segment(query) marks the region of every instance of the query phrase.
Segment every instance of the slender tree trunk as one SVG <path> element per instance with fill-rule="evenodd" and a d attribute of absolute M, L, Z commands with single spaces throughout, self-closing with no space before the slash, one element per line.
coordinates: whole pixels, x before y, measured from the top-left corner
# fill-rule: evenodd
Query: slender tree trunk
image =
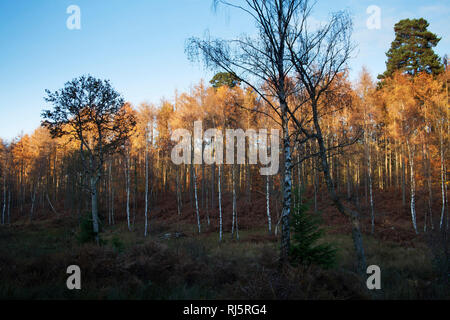
<path fill-rule="evenodd" d="M 302 177 L 302 173 L 303 165 L 300 161 L 300 146 L 298 146 L 297 153 L 298 171 L 298 187 L 299 191 L 298 196 L 299 197 L 298 202 L 299 207 L 302 203 L 303 193 L 302 195 L 303 190 Z"/>
<path fill-rule="evenodd" d="M 208 191 L 209 189 L 207 185 L 206 187 L 206 191 L 205 189 L 206 197 L 205 199 L 206 203 L 206 211 L 207 223 L 209 229 L 211 223 L 210 222 L 209 205 L 209 195 Z"/>
<path fill-rule="evenodd" d="M 193 193 L 194 193 L 194 177 L 193 179 L 194 173 L 194 152 L 191 152 L 191 164 L 189 165 L 190 167 L 189 186 L 189 192 L 191 208 L 194 209 L 195 209 L 194 205 L 194 201 L 195 201 Z M 191 150 L 194 150 L 194 146 L 193 139 L 192 139 Z"/>
<path fill-rule="evenodd" d="M 389 187 L 389 181 L 388 176 L 389 176 L 388 157 L 388 141 L 386 136 L 386 132 L 384 132 L 385 150 L 384 155 L 385 159 L 384 160 L 385 163 L 384 168 L 384 184 L 385 188 Z"/>
<path fill-rule="evenodd" d="M 402 144 L 402 153 L 401 162 L 402 169 L 401 167 L 402 175 L 402 201 L 403 207 L 406 207 L 406 192 L 407 168 L 405 163 L 406 161 L 404 153 L 404 148 Z"/>
<path fill-rule="evenodd" d="M 216 168 L 215 163 L 213 163 L 211 169 L 211 189 L 210 193 L 211 199 L 211 206 L 212 210 L 215 210 L 215 176 Z M 213 158 L 215 161 L 215 149 L 213 149 Z"/>
<path fill-rule="evenodd" d="M 360 164 L 358 163 L 357 167 L 357 171 L 355 177 L 356 184 L 355 191 L 355 200 L 356 206 L 358 209 L 359 210 L 361 209 L 360 204 L 360 194 L 359 196 L 360 190 Z"/>
<path fill-rule="evenodd" d="M 222 202 L 221 183 L 221 166 L 219 163 L 218 168 L 218 185 L 219 211 L 219 241 L 222 242 L 223 236 L 223 230 L 222 211 Z"/>
<path fill-rule="evenodd" d="M 177 211 L 179 216 L 181 216 L 181 194 L 180 177 L 180 167 L 177 167 L 176 176 L 176 187 L 177 205 Z"/>
<path fill-rule="evenodd" d="M 364 170 L 364 185 L 365 201 L 365 207 L 367 208 L 369 204 L 369 200 L 368 183 L 368 177 L 367 170 Z"/>
<path fill-rule="evenodd" d="M 36 194 L 36 188 L 38 187 L 34 186 L 34 188 L 32 185 L 31 189 L 32 187 L 31 194 L 31 200 L 30 217 L 30 221 L 32 221 L 33 217 L 34 209 Z"/>
<path fill-rule="evenodd" d="M 233 164 L 232 169 L 232 183 L 233 203 L 233 218 L 232 235 L 232 239 L 236 234 L 236 239 L 239 240 L 239 228 L 238 223 L 237 204 L 236 183 L 236 164 Z"/>
<path fill-rule="evenodd" d="M 318 174 L 317 170 L 313 165 L 312 171 L 313 170 L 314 189 L 314 213 L 317 214 L 318 214 L 318 178 Z"/>
<path fill-rule="evenodd" d="M 10 210 L 11 196 L 11 192 L 12 191 L 8 190 L 8 199 L 7 214 L 7 220 L 8 226 L 11 222 L 10 215 Z"/>
<path fill-rule="evenodd" d="M 441 126 L 440 135 L 440 147 L 441 173 L 441 178 L 442 206 L 441 210 L 440 227 L 441 231 L 443 229 L 444 219 L 445 214 L 446 196 L 446 192 L 445 188 L 446 184 L 446 177 L 444 161 L 444 153 L 443 132 L 443 126 Z"/>
<path fill-rule="evenodd" d="M 21 161 L 20 178 L 19 196 L 20 212 L 21 216 L 23 214 L 24 196 L 24 192 L 23 179 L 24 181 L 23 175 L 24 177 L 23 170 L 24 172 L 23 165 L 23 161 Z"/>
<path fill-rule="evenodd" d="M 432 184 L 431 169 L 431 165 L 429 155 L 428 145 L 426 141 L 424 141 L 423 149 L 424 151 L 424 156 L 426 172 L 426 176 L 428 191 L 428 197 L 427 201 L 428 205 L 428 214 L 432 230 L 434 230 L 434 222 L 432 206 L 433 201 Z M 425 218 L 424 231 L 427 232 L 427 214 L 426 212 Z"/>
<path fill-rule="evenodd" d="M 50 198 L 48 194 L 48 192 L 46 195 L 48 203 L 49 203 L 50 207 L 55 214 L 57 214 L 57 212 L 52 203 L 51 202 Z"/>
<path fill-rule="evenodd" d="M 131 231 L 130 202 L 130 169 L 129 156 L 127 153 L 125 161 L 125 172 L 126 192 L 126 207 L 127 219 L 127 223 L 129 231 Z"/>
<path fill-rule="evenodd" d="M 111 200 L 110 198 L 111 203 L 110 208 L 111 206 L 111 217 L 112 225 L 115 225 L 115 194 L 114 177 L 115 176 L 111 175 L 111 181 L 110 179 L 111 189 Z M 114 165 L 116 161 L 112 157 L 111 161 Z"/>
<path fill-rule="evenodd" d="M 399 190 L 400 188 L 399 170 L 398 148 L 395 144 L 394 146 L 395 150 L 395 179 L 396 189 Z"/>
<path fill-rule="evenodd" d="M 6 187 L 6 170 L 4 170 L 3 175 L 3 200 L 4 198 L 2 213 L 2 223 L 4 226 L 5 222 L 6 204 L 7 200 L 6 196 L 7 192 Z"/>
<path fill-rule="evenodd" d="M 416 183 L 415 179 L 414 162 L 414 151 L 410 143 L 408 138 L 407 140 L 407 145 L 409 157 L 410 169 L 410 174 L 411 184 L 410 188 L 411 196 L 410 194 L 411 200 L 411 214 L 413 226 L 416 233 L 416 234 L 420 233 L 418 231 L 416 219 L 416 205 L 415 201 L 416 191 Z"/>
<path fill-rule="evenodd" d="M 112 217 L 112 206 L 114 199 L 113 201 L 112 194 L 112 159 L 109 160 L 108 169 L 108 192 L 109 196 L 108 213 L 108 219 L 109 225 L 112 225 L 113 224 Z"/>
<path fill-rule="evenodd" d="M 319 148 L 319 153 L 322 163 L 322 168 L 324 175 L 325 181 L 327 185 L 329 194 L 334 204 L 338 210 L 340 212 L 349 218 L 352 225 L 352 233 L 353 241 L 357 258 L 357 268 L 358 272 L 361 276 L 365 276 L 367 267 L 366 262 L 363 244 L 360 228 L 359 215 L 358 213 L 345 207 L 336 193 L 330 173 L 326 148 L 324 143 L 323 136 L 319 121 L 317 106 L 313 101 L 313 117 L 316 134 L 316 138 Z"/>
<path fill-rule="evenodd" d="M 352 198 L 352 185 L 351 178 L 350 163 L 350 159 L 347 159 L 346 173 L 347 185 L 347 199 L 350 201 Z"/>
<path fill-rule="evenodd" d="M 268 229 L 270 235 L 272 232 L 272 223 L 270 209 L 270 177 L 268 174 L 266 177 L 266 207 L 268 222 Z"/>
<path fill-rule="evenodd" d="M 445 196 L 446 211 L 447 215 L 446 213 L 446 229 L 448 232 L 449 226 L 449 216 L 448 199 L 448 187 L 446 182 L 445 184 L 445 190 L 446 198 Z M 446 180 L 447 181 L 448 181 L 447 177 Z"/>
<path fill-rule="evenodd" d="M 280 261 L 281 265 L 285 264 L 288 260 L 289 253 L 290 249 L 290 217 L 291 211 L 292 189 L 292 158 L 290 142 L 290 137 L 288 125 L 288 120 L 286 112 L 287 106 L 285 102 L 281 103 L 284 115 L 283 120 L 283 142 L 284 164 L 283 193 L 283 199 L 282 220 L 281 224 L 282 228 L 281 241 L 281 246 Z"/>
<path fill-rule="evenodd" d="M 370 204 L 371 216 L 371 233 L 374 234 L 375 228 L 375 215 L 374 211 L 373 190 L 372 173 L 371 152 L 369 142 L 367 139 L 366 148 L 367 168 L 368 183 L 369 189 Z"/>
<path fill-rule="evenodd" d="M 136 219 L 137 203 L 137 176 L 138 178 L 137 171 L 137 157 L 134 157 L 134 181 L 133 200 L 133 220 L 132 225 L 134 228 Z"/>
<path fill-rule="evenodd" d="M 97 178 L 92 176 L 91 176 L 90 180 L 91 202 L 92 214 L 93 230 L 95 238 L 95 240 L 98 246 L 100 244 L 99 237 L 99 226 L 98 209 L 98 205 L 97 184 Z"/>
<path fill-rule="evenodd" d="M 203 160 L 201 165 L 202 173 L 202 182 L 201 186 L 202 190 L 202 195 L 201 206 L 204 211 L 205 207 L 205 181 L 206 183 L 205 174 L 205 164 Z M 202 142 L 202 150 L 204 150 L 204 142 Z"/>
<path fill-rule="evenodd" d="M 146 127 L 145 142 L 145 223 L 144 236 L 147 237 L 148 235 L 148 199 L 149 187 L 148 183 L 149 183 L 148 179 L 149 180 L 148 151 L 148 136 L 147 129 Z M 178 183 L 177 185 L 177 193 L 178 191 Z M 177 177 L 178 179 L 178 175 L 177 173 Z M 178 198 L 177 201 L 178 203 Z"/>
<path fill-rule="evenodd" d="M 194 189 L 195 203 L 195 207 L 197 220 L 198 230 L 199 235 L 201 232 L 201 226 L 199 209 L 198 200 L 197 180 L 196 175 L 196 170 L 194 166 L 192 170 L 193 178 Z"/>

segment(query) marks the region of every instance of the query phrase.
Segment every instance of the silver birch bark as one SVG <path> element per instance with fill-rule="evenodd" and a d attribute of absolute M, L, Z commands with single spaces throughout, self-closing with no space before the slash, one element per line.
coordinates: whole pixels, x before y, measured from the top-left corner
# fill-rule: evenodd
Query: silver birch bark
<path fill-rule="evenodd" d="M 126 207 L 127 219 L 127 223 L 129 231 L 131 231 L 130 211 L 130 179 L 129 156 L 130 155 L 126 154 L 125 159 L 125 172 L 126 192 Z"/>
<path fill-rule="evenodd" d="M 411 185 L 410 188 L 411 196 L 410 194 L 411 202 L 411 216 L 414 229 L 417 235 L 419 233 L 417 228 L 416 215 L 416 202 L 415 204 L 416 198 L 415 200 L 416 192 L 416 183 L 415 179 L 414 162 L 414 156 L 415 152 L 411 145 L 409 141 L 409 139 L 407 139 L 407 145 L 409 157 L 410 169 L 410 181 Z"/>
<path fill-rule="evenodd" d="M 443 129 L 441 125 L 440 134 L 440 148 L 441 176 L 441 191 L 442 203 L 440 223 L 440 229 L 442 230 L 444 222 L 445 211 L 446 199 L 446 192 L 445 187 L 446 183 L 445 179 L 444 152 L 443 133 Z"/>
<path fill-rule="evenodd" d="M 291 211 L 292 189 L 292 164 L 290 139 L 289 128 L 287 122 L 288 118 L 286 109 L 288 108 L 283 96 L 281 105 L 284 115 L 283 123 L 284 121 L 283 129 L 284 133 L 283 142 L 284 164 L 284 175 L 283 200 L 282 219 L 281 226 L 282 230 L 281 239 L 281 250 L 280 261 L 283 265 L 288 259 L 290 248 L 290 217 Z"/>
<path fill-rule="evenodd" d="M 232 169 L 232 187 L 233 201 L 232 199 L 233 205 L 233 215 L 232 234 L 232 239 L 236 234 L 236 239 L 239 240 L 239 234 L 238 223 L 237 212 L 236 185 L 236 164 L 233 164 Z"/>
<path fill-rule="evenodd" d="M 10 208 L 11 196 L 11 192 L 12 191 L 8 190 L 8 199 L 7 214 L 7 222 L 9 226 L 11 220 L 10 219 Z"/>
<path fill-rule="evenodd" d="M 145 223 L 144 236 L 147 237 L 148 235 L 148 190 L 149 192 L 148 183 L 149 178 L 148 157 L 148 130 L 146 127 L 145 138 Z M 178 178 L 178 173 L 177 176 Z M 178 184 L 177 187 L 178 189 Z"/>
<path fill-rule="evenodd" d="M 402 144 L 400 160 L 401 162 L 401 167 L 402 193 L 402 203 L 403 207 L 406 207 L 406 175 L 407 175 L 405 171 L 406 171 L 405 161 L 404 154 L 404 147 Z"/>
<path fill-rule="evenodd" d="M 268 175 L 266 177 L 266 208 L 268 223 L 268 229 L 270 235 L 272 232 L 272 225 L 270 209 L 270 179 Z"/>
<path fill-rule="evenodd" d="M 2 212 L 2 223 L 4 226 L 5 222 L 6 204 L 7 201 L 6 196 L 6 170 L 4 170 L 3 175 L 3 196 L 4 200 Z"/>
<path fill-rule="evenodd" d="M 222 202 L 221 183 L 221 166 L 219 163 L 218 168 L 218 189 L 219 207 L 219 241 L 222 242 L 223 236 L 223 232 L 222 213 Z"/>
<path fill-rule="evenodd" d="M 426 172 L 427 183 L 428 191 L 428 197 L 427 201 L 428 205 L 428 214 L 432 230 L 434 230 L 434 222 L 432 206 L 433 198 L 432 187 L 431 166 L 430 160 L 429 156 L 428 145 L 427 143 L 424 143 L 425 160 Z M 427 214 L 426 212 L 425 218 L 424 231 L 427 232 Z"/>
<path fill-rule="evenodd" d="M 194 166 L 193 166 L 192 170 L 193 178 L 194 189 L 195 205 L 196 214 L 197 220 L 198 232 L 200 235 L 201 231 L 201 226 L 199 210 L 198 199 L 197 180 L 196 174 L 196 170 Z"/>
<path fill-rule="evenodd" d="M 207 222 L 208 228 L 210 227 L 210 223 L 209 206 L 209 195 L 208 191 L 209 189 L 207 185 L 206 187 L 206 191 L 205 189 L 206 196 L 206 200 L 205 198 L 206 204 L 206 212 Z"/>
<path fill-rule="evenodd" d="M 95 239 L 98 246 L 100 244 L 99 237 L 99 226 L 98 211 L 98 207 L 97 203 L 98 199 L 97 190 L 97 181 L 96 177 L 91 177 L 90 179 L 91 203 L 92 212 L 93 230 L 95 237 Z M 48 193 L 47 196 L 48 198 Z"/>
<path fill-rule="evenodd" d="M 181 215 L 181 198 L 180 181 L 180 167 L 177 167 L 176 176 L 176 187 L 177 205 L 177 212 L 180 217 Z"/>
<path fill-rule="evenodd" d="M 109 212 L 108 219 L 109 225 L 111 225 L 113 224 L 112 219 L 112 204 L 114 200 L 112 198 L 112 160 L 109 161 L 108 170 L 108 184 L 109 202 Z"/>
<path fill-rule="evenodd" d="M 370 143 L 367 138 L 366 141 L 366 150 L 367 166 L 367 170 L 368 182 L 370 203 L 371 217 L 371 233 L 374 234 L 375 228 L 375 216 L 374 209 L 373 192 L 372 171 L 371 156 Z"/>

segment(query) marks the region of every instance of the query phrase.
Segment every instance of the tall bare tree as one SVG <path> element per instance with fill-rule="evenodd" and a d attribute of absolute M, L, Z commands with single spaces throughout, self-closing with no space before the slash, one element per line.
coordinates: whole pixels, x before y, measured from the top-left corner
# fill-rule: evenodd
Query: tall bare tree
<path fill-rule="evenodd" d="M 355 132 L 354 137 L 343 140 L 336 145 L 327 146 L 324 137 L 321 119 L 325 114 L 330 114 L 342 108 L 345 101 L 336 105 L 330 103 L 328 96 L 333 95 L 333 84 L 339 75 L 345 72 L 354 47 L 351 41 L 352 23 L 350 16 L 345 11 L 333 13 L 330 20 L 320 26 L 315 30 L 309 27 L 308 23 L 313 7 L 307 0 L 301 1 L 290 0 L 286 3 L 302 3 L 294 13 L 293 24 L 290 24 L 286 42 L 292 64 L 296 72 L 296 87 L 305 94 L 310 110 L 311 117 L 308 122 L 299 120 L 291 113 L 292 119 L 299 133 L 317 142 L 318 148 L 318 155 L 329 194 L 335 206 L 339 211 L 350 219 L 352 226 L 352 235 L 358 263 L 358 272 L 365 275 L 366 263 L 360 228 L 359 213 L 345 206 L 335 188 L 335 183 L 331 174 L 328 156 L 330 150 L 338 150 L 345 146 L 353 143 L 360 137 L 360 133 Z"/>
<path fill-rule="evenodd" d="M 261 0 L 229 1 L 223 0 L 214 0 L 215 7 L 221 4 L 243 11 L 253 19 L 256 25 L 258 33 L 256 37 L 246 36 L 231 40 L 209 38 L 205 39 L 191 38 L 186 48 L 186 52 L 193 61 L 202 60 L 206 66 L 214 70 L 227 72 L 251 88 L 268 104 L 275 114 L 275 123 L 279 124 L 283 132 L 283 152 L 284 156 L 283 181 L 283 196 L 282 229 L 280 255 L 281 263 L 287 261 L 290 244 L 290 230 L 289 219 L 291 211 L 292 185 L 292 170 L 291 139 L 289 128 L 288 98 L 290 94 L 288 86 L 288 75 L 292 68 L 286 46 L 290 25 L 293 21 L 294 13 L 303 5 L 303 1 L 297 1 L 273 0 L 269 1 Z M 263 110 L 256 111 L 267 116 L 273 117 Z"/>
<path fill-rule="evenodd" d="M 292 170 L 293 166 L 291 146 L 294 134 L 297 143 L 301 145 L 312 139 L 317 142 L 319 151 L 316 155 L 320 157 L 322 168 L 329 193 L 338 210 L 350 218 L 353 228 L 353 237 L 358 259 L 358 271 L 364 273 L 366 264 L 359 223 L 359 214 L 344 205 L 335 189 L 328 160 L 329 148 L 337 150 L 355 141 L 347 141 L 335 146 L 326 147 L 320 119 L 324 113 L 333 112 L 320 107 L 323 102 L 322 98 L 328 92 L 337 75 L 344 71 L 353 48 L 350 39 L 352 27 L 351 18 L 344 12 L 335 13 L 329 22 L 312 31 L 308 23 L 313 6 L 306 0 L 255 0 L 235 1 L 215 0 L 214 5 L 222 4 L 241 10 L 249 15 L 254 20 L 257 30 L 257 37 L 244 36 L 233 40 L 212 39 L 208 38 L 203 40 L 191 38 L 186 50 L 191 58 L 201 58 L 207 67 L 224 70 L 236 76 L 240 81 L 253 89 L 268 105 L 273 111 L 274 117 L 262 110 L 255 110 L 271 118 L 282 128 L 283 160 L 283 206 L 281 218 L 282 229 L 280 255 L 281 264 L 286 261 L 290 250 L 290 226 L 289 219 L 291 210 L 292 190 Z M 309 105 L 311 118 L 301 118 L 297 115 Z M 290 121 L 294 124 L 295 132 L 290 132 Z"/>

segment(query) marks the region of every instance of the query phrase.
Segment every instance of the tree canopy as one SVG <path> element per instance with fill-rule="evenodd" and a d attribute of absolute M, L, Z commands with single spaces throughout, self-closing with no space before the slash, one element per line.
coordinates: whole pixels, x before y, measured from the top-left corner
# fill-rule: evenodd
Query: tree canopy
<path fill-rule="evenodd" d="M 240 84 L 240 81 L 237 76 L 231 73 L 227 72 L 220 72 L 216 74 L 215 75 L 210 82 L 210 83 L 214 88 L 218 88 L 225 85 L 229 87 L 230 88 L 234 88 L 235 86 Z"/>
<path fill-rule="evenodd" d="M 379 79 L 384 79 L 393 75 L 397 70 L 412 75 L 416 75 L 420 72 L 424 71 L 430 74 L 436 75 L 443 71 L 443 67 L 438 56 L 433 50 L 441 40 L 437 35 L 428 30 L 429 24 L 424 18 L 418 19 L 404 19 L 398 22 L 394 27 L 395 33 L 395 40 L 392 42 L 391 47 L 386 54 L 388 58 L 386 63 L 387 69 L 384 74 L 378 76 Z"/>

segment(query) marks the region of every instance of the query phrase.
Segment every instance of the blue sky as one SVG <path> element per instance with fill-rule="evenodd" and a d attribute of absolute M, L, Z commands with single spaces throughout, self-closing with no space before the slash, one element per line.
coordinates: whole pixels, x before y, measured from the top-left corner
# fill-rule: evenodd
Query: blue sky
<path fill-rule="evenodd" d="M 44 89 L 56 90 L 62 87 L 66 81 L 83 74 L 91 74 L 97 77 L 110 79 L 117 90 L 123 94 L 124 98 L 136 105 L 144 101 L 158 103 L 163 97 L 171 99 L 176 91 L 185 91 L 202 78 L 209 80 L 212 75 L 201 66 L 189 62 L 184 52 L 185 40 L 192 36 L 201 36 L 208 30 L 211 35 L 228 38 L 253 30 L 253 23 L 237 11 L 220 9 L 216 12 L 212 10 L 212 0 L 6 0 L 0 0 L 0 36 L 2 45 L 0 52 L 0 138 L 11 139 L 22 132 L 30 133 L 39 126 L 41 109 L 45 108 Z M 413 0 L 344 0 L 340 1 L 318 0 L 312 18 L 319 22 L 325 20 L 331 11 L 347 9 L 352 13 L 355 25 L 354 40 L 358 45 L 356 56 L 350 63 L 352 80 L 356 78 L 362 66 L 366 65 L 374 77 L 385 70 L 385 53 L 394 37 L 393 26 L 399 19 L 425 17 L 430 23 L 430 30 L 443 37 L 436 51 L 440 56 L 450 52 L 448 18 L 450 14 L 450 3 L 446 0 L 427 1 Z M 66 10 L 69 5 L 78 5 L 81 10 L 81 30 L 69 30 L 66 26 L 67 15 Z M 368 15 L 365 11 L 371 4 L 381 8 L 381 30 L 369 30 L 366 25 Z"/>

